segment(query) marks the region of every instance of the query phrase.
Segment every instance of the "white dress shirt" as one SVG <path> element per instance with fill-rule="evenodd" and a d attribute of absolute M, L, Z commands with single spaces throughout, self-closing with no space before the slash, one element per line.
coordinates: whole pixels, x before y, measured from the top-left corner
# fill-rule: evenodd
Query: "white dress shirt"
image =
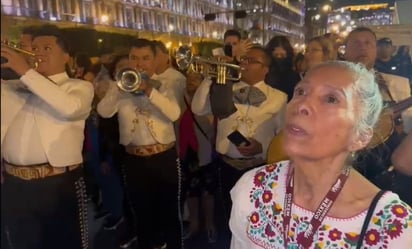
<path fill-rule="evenodd" d="M 84 123 L 90 112 L 94 91 L 91 83 L 77 79 L 70 79 L 66 73 L 56 74 L 47 78 L 31 69 L 19 79 L 27 89 L 25 90 L 11 81 L 1 84 L 1 132 L 2 158 L 13 164 L 22 165 L 29 165 L 48 162 L 55 167 L 61 167 L 80 163 L 83 161 L 82 152 L 84 137 Z"/>
<path fill-rule="evenodd" d="M 186 77 L 181 73 L 177 70 L 171 67 L 168 67 L 163 73 L 159 74 L 154 74 L 151 79 L 157 80 L 163 82 L 167 82 L 169 88 L 173 90 L 175 92 L 174 94 L 179 105 L 181 109 L 182 110 L 183 110 L 185 105 L 184 102 L 184 97 L 186 86 Z"/>
<path fill-rule="evenodd" d="M 237 111 L 226 118 L 218 120 L 217 128 L 216 149 L 219 153 L 223 154 L 232 158 L 245 158 L 237 149 L 227 138 L 227 136 L 237 129 L 243 136 L 253 138 L 262 144 L 262 153 L 255 156 L 266 160 L 267 149 L 272 139 L 281 127 L 284 118 L 283 116 L 287 100 L 287 95 L 280 91 L 269 86 L 265 82 L 261 81 L 253 85 L 263 92 L 266 96 L 266 100 L 258 106 L 235 103 Z M 211 114 L 210 98 L 209 93 L 212 82 L 208 78 L 200 84 L 193 98 L 191 107 L 194 113 L 198 115 L 204 115 Z M 233 91 L 249 85 L 243 82 L 233 84 Z"/>
<path fill-rule="evenodd" d="M 176 91 L 174 82 L 166 81 L 160 78 L 161 84 L 159 90 L 153 88 L 149 97 L 146 95 L 137 95 L 121 91 L 115 84 L 110 84 L 110 87 L 104 98 L 97 104 L 97 110 L 100 115 L 105 118 L 109 118 L 118 112 L 120 139 L 120 144 L 140 146 L 140 145 L 167 144 L 175 141 L 176 137 L 174 131 L 173 122 L 179 118 L 181 110 L 176 99 Z"/>

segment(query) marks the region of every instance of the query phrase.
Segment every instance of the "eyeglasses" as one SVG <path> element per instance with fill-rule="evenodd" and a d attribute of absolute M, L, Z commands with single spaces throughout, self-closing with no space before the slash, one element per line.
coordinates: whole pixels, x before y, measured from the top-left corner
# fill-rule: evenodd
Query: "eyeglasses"
<path fill-rule="evenodd" d="M 264 63 L 254 58 L 250 57 L 241 57 L 240 59 L 240 63 L 249 64 L 260 64 L 265 65 Z"/>

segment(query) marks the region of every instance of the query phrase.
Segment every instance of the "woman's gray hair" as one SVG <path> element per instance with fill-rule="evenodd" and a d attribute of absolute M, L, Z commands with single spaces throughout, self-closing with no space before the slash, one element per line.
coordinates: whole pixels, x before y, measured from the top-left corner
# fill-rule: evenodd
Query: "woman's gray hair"
<path fill-rule="evenodd" d="M 350 73 L 353 81 L 353 85 L 354 95 L 359 97 L 354 104 L 358 106 L 358 114 L 355 123 L 355 131 L 358 136 L 365 138 L 371 129 L 373 129 L 379 118 L 382 110 L 383 103 L 382 98 L 378 84 L 375 81 L 374 73 L 370 71 L 363 65 L 345 61 L 331 61 L 322 63 L 313 67 L 310 71 L 326 67 L 341 68 Z"/>

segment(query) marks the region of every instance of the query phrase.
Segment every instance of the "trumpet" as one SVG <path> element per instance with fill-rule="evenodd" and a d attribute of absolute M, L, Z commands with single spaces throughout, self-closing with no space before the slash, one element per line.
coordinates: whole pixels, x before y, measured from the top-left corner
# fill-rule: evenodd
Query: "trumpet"
<path fill-rule="evenodd" d="M 119 71 L 116 75 L 115 80 L 116 78 L 116 83 L 119 89 L 125 92 L 131 93 L 135 93 L 142 92 L 139 90 L 143 80 L 147 81 L 147 84 L 157 89 L 159 88 L 161 84 L 159 81 L 150 79 L 147 75 L 148 74 L 143 73 L 131 68 L 126 68 L 124 69 Z"/>
<path fill-rule="evenodd" d="M 241 68 L 237 65 L 224 62 L 221 58 L 209 58 L 198 56 L 194 56 L 189 46 L 182 46 L 178 48 L 175 56 L 176 58 L 176 63 L 180 70 L 187 71 L 194 71 L 200 73 L 206 77 L 211 77 L 216 78 L 216 84 L 225 84 L 226 80 L 235 81 L 239 81 L 241 77 Z"/>
<path fill-rule="evenodd" d="M 118 88 L 125 92 L 138 92 L 138 88 L 139 89 L 143 79 L 141 73 L 131 68 L 126 68 L 124 69 L 119 71 L 116 75 L 117 84 Z"/>
<path fill-rule="evenodd" d="M 1 41 L 1 45 L 2 47 L 6 47 L 24 55 L 26 58 L 28 62 L 33 69 L 37 69 L 40 60 L 35 57 L 35 53 L 19 48 L 16 44 L 6 41 Z M 20 75 L 19 75 L 11 69 L 9 68 L 5 68 L 1 70 L 1 77 L 3 80 L 7 80 L 16 79 L 20 78 Z M 1 57 L 1 64 L 7 63 L 7 58 L 3 57 Z"/>

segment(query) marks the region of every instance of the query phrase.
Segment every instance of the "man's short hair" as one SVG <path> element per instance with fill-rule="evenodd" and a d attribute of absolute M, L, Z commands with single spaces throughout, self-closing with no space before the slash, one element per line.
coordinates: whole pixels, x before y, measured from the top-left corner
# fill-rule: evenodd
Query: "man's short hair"
<path fill-rule="evenodd" d="M 225 41 L 227 37 L 232 36 L 236 36 L 239 40 L 241 39 L 241 35 L 239 31 L 232 29 L 228 30 L 224 33 L 224 39 Z"/>
<path fill-rule="evenodd" d="M 152 51 L 155 56 L 156 54 L 156 48 L 155 44 L 151 41 L 147 39 L 139 38 L 134 40 L 133 40 L 131 44 L 131 48 L 143 48 L 148 47 Z"/>
<path fill-rule="evenodd" d="M 65 36 L 62 30 L 55 25 L 47 24 L 43 25 L 42 25 L 37 28 L 36 29 L 33 36 L 33 40 L 38 37 L 43 36 L 52 36 L 56 38 L 56 42 L 61 48 L 64 52 L 68 53 L 70 52 L 69 45 Z"/>
<path fill-rule="evenodd" d="M 153 40 L 153 42 L 156 48 L 159 48 L 163 53 L 168 54 L 169 54 L 169 52 L 167 48 L 163 42 L 158 40 Z"/>
<path fill-rule="evenodd" d="M 27 26 L 22 29 L 21 34 L 24 35 L 28 35 L 35 36 L 33 35 L 37 32 L 35 31 L 40 27 L 32 25 L 31 26 Z"/>
<path fill-rule="evenodd" d="M 350 37 L 353 33 L 366 32 L 368 32 L 372 34 L 375 38 L 375 39 L 377 38 L 375 32 L 369 28 L 365 27 L 358 27 L 354 29 L 348 34 L 348 35 L 345 40 L 345 44 L 346 44 Z"/>
<path fill-rule="evenodd" d="M 249 49 L 253 50 L 252 49 L 261 51 L 263 55 L 264 65 L 268 67 L 270 67 L 272 61 L 272 57 L 271 56 L 263 46 L 255 44 L 256 45 L 254 45 Z"/>

